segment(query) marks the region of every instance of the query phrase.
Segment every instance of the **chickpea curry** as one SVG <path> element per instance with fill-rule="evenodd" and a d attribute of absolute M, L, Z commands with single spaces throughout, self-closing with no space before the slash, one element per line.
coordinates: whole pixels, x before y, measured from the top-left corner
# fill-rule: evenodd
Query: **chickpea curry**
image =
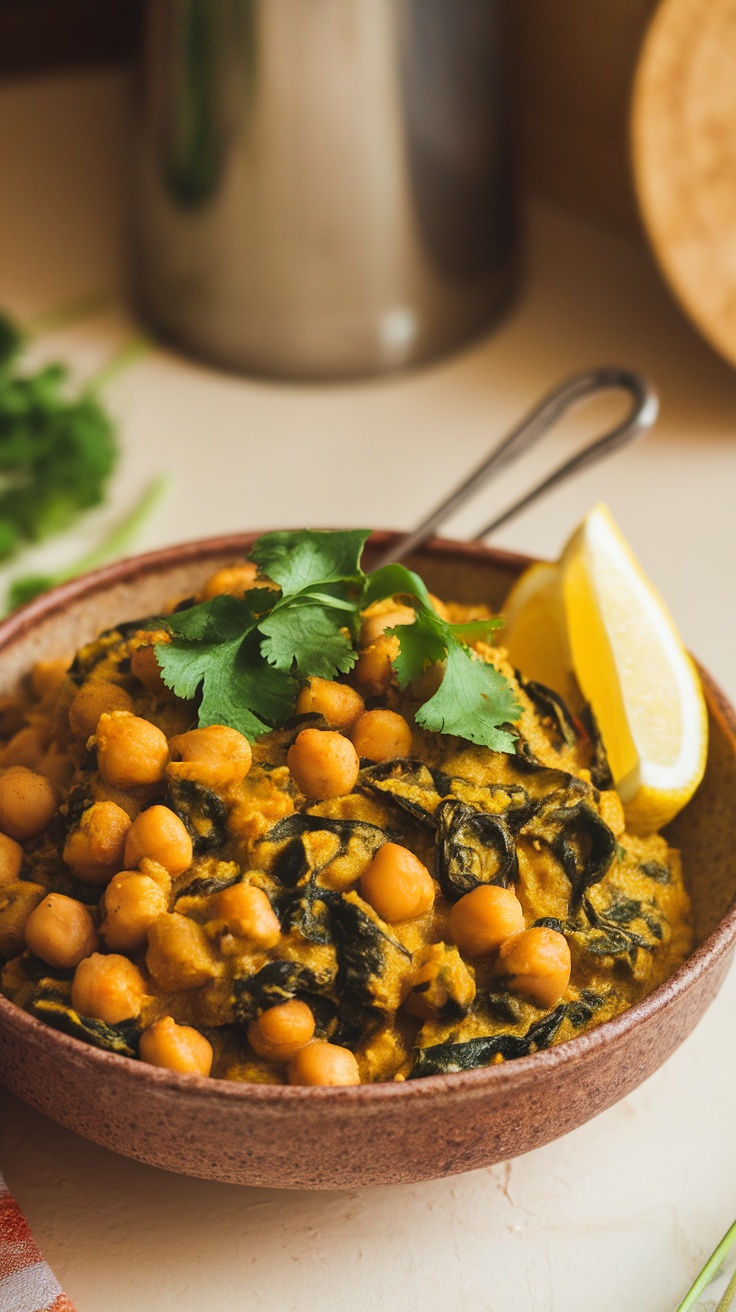
<path fill-rule="evenodd" d="M 356 592 L 357 624 L 337 618 L 322 646 L 338 632 L 356 650 L 330 677 L 291 667 L 295 702 L 255 734 L 203 716 L 208 685 L 168 674 L 172 660 L 198 660 L 191 632 L 180 641 L 175 604 L 165 617 L 119 625 L 66 660 L 37 663 L 22 694 L 0 708 L 0 956 L 3 993 L 31 1014 L 91 1044 L 170 1069 L 238 1081 L 330 1085 L 407 1079 L 506 1061 L 573 1037 L 626 1009 L 677 969 L 692 946 L 688 904 L 677 854 L 659 834 L 629 834 L 592 715 L 573 716 L 557 694 L 513 670 L 491 637 L 491 612 L 427 599 L 419 611 L 399 586 L 383 597 Z M 431 628 L 458 635 L 473 679 L 488 670 L 515 711 L 505 751 L 456 732 L 426 727 L 432 699 L 453 672 L 451 638 L 402 676 L 401 656 Z M 259 594 L 275 616 L 275 568 L 266 575 L 253 560 L 218 572 L 188 605 L 223 607 Z"/>

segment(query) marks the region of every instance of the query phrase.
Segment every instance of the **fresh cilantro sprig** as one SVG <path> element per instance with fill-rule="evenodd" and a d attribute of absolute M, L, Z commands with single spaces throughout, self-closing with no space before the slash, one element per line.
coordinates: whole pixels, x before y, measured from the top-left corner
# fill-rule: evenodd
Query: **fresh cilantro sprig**
<path fill-rule="evenodd" d="M 164 682 L 180 697 L 191 700 L 200 695 L 199 725 L 228 724 L 252 740 L 285 723 L 294 712 L 300 684 L 311 675 L 329 679 L 349 672 L 358 658 L 356 647 L 362 609 L 374 602 L 398 596 L 415 610 L 415 623 L 387 630 L 398 637 L 400 646 L 394 662 L 399 687 L 404 689 L 433 664 L 444 662 L 444 674 L 438 690 L 417 709 L 416 722 L 428 730 L 455 735 L 497 751 L 514 752 L 516 739 L 508 727 L 522 714 L 512 687 L 500 672 L 476 655 L 466 644 L 474 638 L 489 638 L 501 622 L 495 618 L 454 626 L 437 615 L 422 579 L 402 565 L 389 565 L 366 576 L 359 563 L 369 530 L 323 532 L 304 530 L 266 534 L 256 541 L 250 556 L 274 587 L 256 586 L 241 599 L 221 596 L 166 617 L 173 640 L 155 647 Z"/>
<path fill-rule="evenodd" d="M 400 564 L 393 564 L 374 572 L 367 580 L 364 605 L 398 594 L 415 608 L 415 623 L 386 630 L 400 639 L 400 650 L 393 663 L 401 690 L 417 680 L 429 665 L 445 661 L 445 670 L 439 688 L 416 712 L 415 721 L 429 731 L 455 735 L 497 751 L 511 753 L 515 751 L 515 736 L 503 725 L 510 725 L 520 717 L 522 709 L 517 702 L 513 688 L 500 672 L 473 652 L 464 639 L 488 639 L 503 622 L 497 618 L 456 625 L 442 619 L 434 609 L 426 587 L 420 577 Z"/>
<path fill-rule="evenodd" d="M 74 396 L 69 387 L 68 369 L 62 364 L 49 364 L 32 373 L 19 368 L 19 358 L 25 341 L 22 333 L 11 320 L 0 314 L 0 559 L 7 559 L 27 543 L 36 543 L 69 527 L 82 512 L 100 504 L 117 459 L 118 449 L 112 420 L 90 387 Z"/>

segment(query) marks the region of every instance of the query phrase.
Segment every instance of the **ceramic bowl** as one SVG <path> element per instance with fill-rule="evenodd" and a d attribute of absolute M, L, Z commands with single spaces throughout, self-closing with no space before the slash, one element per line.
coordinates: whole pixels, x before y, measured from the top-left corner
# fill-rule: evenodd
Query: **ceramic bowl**
<path fill-rule="evenodd" d="M 334 1088 L 252 1085 L 184 1076 L 93 1048 L 48 1027 L 0 997 L 0 1078 L 13 1092 L 51 1118 L 116 1152 L 177 1172 L 228 1182 L 295 1188 L 334 1189 L 423 1180 L 486 1166 L 528 1151 L 570 1131 L 624 1096 L 649 1076 L 690 1032 L 723 982 L 736 940 L 736 823 L 732 799 L 736 794 L 736 715 L 711 679 L 704 674 L 711 736 L 706 779 L 695 797 L 671 828 L 670 840 L 681 848 L 694 909 L 697 947 L 682 967 L 644 1001 L 580 1037 L 525 1058 L 484 1069 L 405 1082 Z M 187 594 L 217 568 L 242 556 L 253 542 L 253 535 L 203 541 L 125 561 L 66 585 L 39 599 L 0 626 L 0 693 L 11 691 L 35 660 L 71 652 L 114 622 L 154 613 L 170 598 Z M 410 561 L 439 596 L 500 605 L 512 581 L 529 561 L 478 546 L 434 540 Z M 392 539 L 377 533 L 371 543 L 378 550 Z"/>

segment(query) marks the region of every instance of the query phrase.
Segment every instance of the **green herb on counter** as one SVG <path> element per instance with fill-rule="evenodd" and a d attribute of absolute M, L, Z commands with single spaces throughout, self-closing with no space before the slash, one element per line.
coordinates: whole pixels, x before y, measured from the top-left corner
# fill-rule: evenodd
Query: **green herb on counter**
<path fill-rule="evenodd" d="M 6 315 L 0 314 L 0 561 L 11 560 L 20 550 L 69 529 L 83 513 L 102 504 L 120 452 L 114 425 L 100 398 L 100 390 L 150 346 L 144 338 L 133 339 L 84 389 L 73 391 L 66 365 L 54 362 L 33 371 L 22 368 L 20 357 L 29 338 L 41 330 L 63 326 L 100 309 L 100 296 L 88 297 L 47 316 L 24 331 Z M 7 608 L 14 609 L 40 593 L 125 551 L 161 496 L 163 480 L 155 480 L 129 515 L 100 544 L 73 565 L 54 574 L 36 574 L 20 577 L 11 584 Z"/>
<path fill-rule="evenodd" d="M 68 389 L 68 372 L 62 364 L 49 364 L 33 373 L 22 372 L 17 365 L 24 337 L 11 321 L 1 318 L 0 323 L 0 559 L 7 559 L 23 546 L 40 541 L 67 528 L 84 511 L 100 504 L 118 454 L 113 424 L 91 388 L 73 396 Z"/>
<path fill-rule="evenodd" d="M 514 752 L 516 739 L 509 727 L 522 714 L 512 688 L 504 676 L 465 645 L 474 638 L 488 639 L 501 622 L 495 618 L 455 626 L 438 616 L 420 576 L 400 565 L 389 565 L 366 576 L 359 563 L 369 530 L 302 531 L 268 533 L 256 541 L 250 556 L 270 586 L 256 586 L 241 599 L 222 595 L 166 618 L 174 640 L 155 649 L 165 683 L 184 700 L 200 697 L 199 724 L 229 724 L 252 740 L 285 723 L 294 713 L 300 682 L 313 675 L 327 679 L 350 672 L 358 657 L 357 644 L 362 610 L 374 602 L 398 596 L 415 610 L 415 623 L 387 630 L 399 638 L 400 648 L 394 663 L 400 688 L 415 682 L 431 664 L 444 663 L 444 674 L 438 690 L 416 711 L 417 724 L 427 729 L 457 736 L 498 751 Z"/>

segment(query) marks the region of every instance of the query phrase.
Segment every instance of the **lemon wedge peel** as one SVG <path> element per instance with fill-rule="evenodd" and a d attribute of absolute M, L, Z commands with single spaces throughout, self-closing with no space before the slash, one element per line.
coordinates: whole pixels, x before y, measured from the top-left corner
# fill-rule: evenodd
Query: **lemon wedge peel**
<path fill-rule="evenodd" d="M 707 751 L 707 712 L 698 674 L 665 604 L 645 574 L 605 506 L 596 505 L 570 539 L 557 563 L 535 564 L 518 579 L 503 609 L 508 622 L 501 638 L 512 661 L 528 677 L 539 679 L 563 695 L 575 711 L 581 693 L 593 708 L 631 832 L 651 833 L 670 821 L 691 798 L 704 773 Z"/>
<path fill-rule="evenodd" d="M 684 648 L 669 611 L 643 571 L 605 506 L 595 506 L 565 549 L 561 562 L 566 613 L 573 665 L 582 690 L 594 709 L 630 829 L 649 832 L 669 822 L 692 796 L 704 773 L 707 753 L 707 712 L 698 673 Z"/>

